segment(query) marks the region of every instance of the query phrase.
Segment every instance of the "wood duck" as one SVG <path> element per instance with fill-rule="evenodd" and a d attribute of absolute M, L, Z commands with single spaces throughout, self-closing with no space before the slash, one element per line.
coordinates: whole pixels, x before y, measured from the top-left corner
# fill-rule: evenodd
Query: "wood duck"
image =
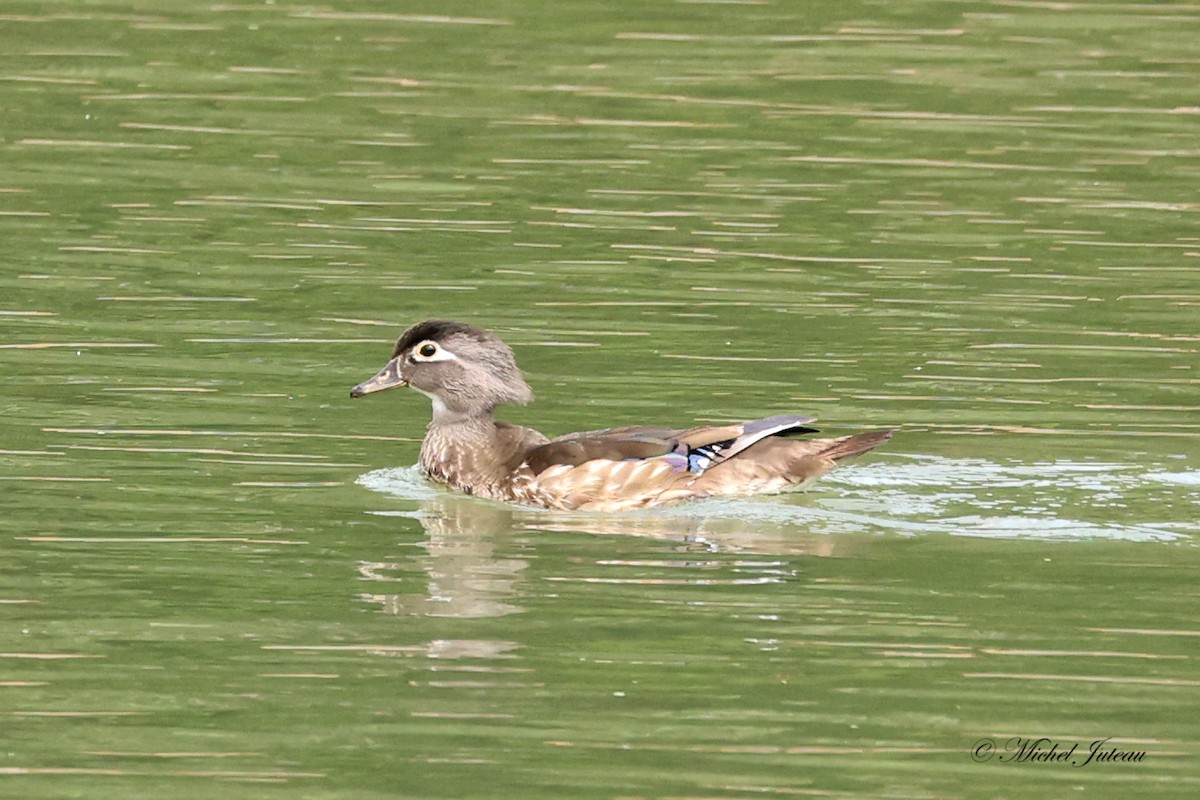
<path fill-rule="evenodd" d="M 561 510 L 614 511 L 644 508 L 698 498 L 780 492 L 802 488 L 846 458 L 863 454 L 891 438 L 892 430 L 882 430 L 837 438 L 797 440 L 792 436 L 818 432 L 809 426 L 814 417 L 781 415 L 730 425 L 672 429 L 647 426 L 632 426 L 568 434 L 551 440 L 531 428 L 495 421 L 494 412 L 501 404 L 527 404 L 534 398 L 508 345 L 488 330 L 457 322 L 431 319 L 408 328 L 398 340 L 389 361 L 379 373 L 350 390 L 351 398 L 406 385 L 432 399 L 433 416 L 420 449 L 419 467 L 428 477 L 463 492 L 497 500 Z"/>

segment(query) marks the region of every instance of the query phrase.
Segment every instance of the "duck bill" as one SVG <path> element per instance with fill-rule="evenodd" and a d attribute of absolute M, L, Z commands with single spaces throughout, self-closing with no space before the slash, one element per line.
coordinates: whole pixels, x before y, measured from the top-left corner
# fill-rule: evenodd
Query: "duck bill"
<path fill-rule="evenodd" d="M 400 374 L 399 359 L 393 359 L 379 372 L 374 376 L 352 388 L 350 392 L 351 398 L 357 398 L 369 394 L 407 385 L 406 381 Z"/>

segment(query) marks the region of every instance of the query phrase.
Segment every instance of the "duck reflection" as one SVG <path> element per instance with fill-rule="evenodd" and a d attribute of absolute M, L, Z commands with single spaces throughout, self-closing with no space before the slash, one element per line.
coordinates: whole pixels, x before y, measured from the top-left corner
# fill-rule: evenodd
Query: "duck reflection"
<path fill-rule="evenodd" d="M 519 612 L 520 583 L 530 562 L 511 555 L 513 536 L 538 531 L 653 539 L 667 546 L 670 557 L 661 562 L 664 567 L 696 566 L 701 555 L 706 567 L 721 566 L 710 560 L 722 554 L 783 556 L 837 556 L 854 549 L 858 538 L 825 535 L 797 525 L 795 504 L 774 506 L 789 512 L 773 520 L 769 501 L 752 502 L 754 513 L 722 507 L 723 515 L 692 505 L 670 514 L 666 511 L 623 514 L 562 513 L 510 506 L 459 495 L 439 492 L 422 498 L 417 512 L 402 515 L 419 520 L 425 532 L 423 567 L 428 578 L 424 592 L 390 593 L 366 593 L 362 597 L 390 614 L 467 618 L 499 617 Z M 365 580 L 398 583 L 397 573 L 411 571 L 412 563 L 361 562 L 358 569 Z M 624 547 L 603 563 L 610 566 L 630 554 L 630 547 Z M 654 555 L 663 556 L 663 546 L 654 546 Z M 648 554 L 642 551 L 637 557 L 644 560 Z"/>
<path fill-rule="evenodd" d="M 427 591 L 417 594 L 364 594 L 363 599 L 380 605 L 389 614 L 469 618 L 499 617 L 520 611 L 510 600 L 517 594 L 516 583 L 528 564 L 525 560 L 496 555 L 496 547 L 513 528 L 512 511 L 504 507 L 462 497 L 446 495 L 423 501 L 416 516 L 427 534 L 425 567 L 428 578 Z M 367 580 L 391 582 L 398 580 L 388 573 L 402 569 L 401 565 L 388 562 L 362 562 L 359 567 L 360 575 Z"/>
<path fill-rule="evenodd" d="M 765 516 L 737 516 L 737 507 L 726 511 L 724 516 L 700 512 L 694 504 L 674 511 L 608 515 L 518 512 L 521 529 L 642 537 L 677 543 L 675 550 L 681 554 L 719 553 L 782 556 L 786 555 L 835 556 L 846 552 L 846 543 L 797 525 L 794 521 L 785 524 Z M 743 507 L 754 505 L 770 509 L 768 502 L 751 500 L 738 504 Z"/>

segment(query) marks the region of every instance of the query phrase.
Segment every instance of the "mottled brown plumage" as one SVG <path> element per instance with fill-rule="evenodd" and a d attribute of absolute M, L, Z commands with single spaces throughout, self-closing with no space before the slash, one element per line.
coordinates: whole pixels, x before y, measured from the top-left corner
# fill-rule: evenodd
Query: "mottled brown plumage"
<path fill-rule="evenodd" d="M 533 398 L 509 347 L 491 332 L 461 323 L 433 320 L 411 326 L 398 340 L 390 360 L 380 372 L 351 391 L 352 398 L 406 384 L 432 399 L 433 416 L 420 450 L 419 465 L 429 477 L 460 491 L 492 499 L 565 510 L 614 511 L 655 506 L 697 498 L 779 492 L 801 488 L 832 468 L 840 460 L 865 453 L 892 437 L 886 430 L 830 439 L 796 439 L 797 434 L 814 433 L 811 416 L 783 415 L 729 425 L 674 429 L 634 426 L 569 434 L 552 440 L 533 429 L 495 421 L 494 412 L 499 405 L 529 403 Z"/>

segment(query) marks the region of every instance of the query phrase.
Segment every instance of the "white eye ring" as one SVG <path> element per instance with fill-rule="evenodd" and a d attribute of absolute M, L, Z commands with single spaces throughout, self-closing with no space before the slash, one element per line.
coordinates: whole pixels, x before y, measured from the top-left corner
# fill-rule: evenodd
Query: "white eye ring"
<path fill-rule="evenodd" d="M 438 345 L 435 341 L 425 340 L 412 348 L 411 354 L 414 361 L 423 362 L 447 361 L 457 359 L 454 354 Z"/>

